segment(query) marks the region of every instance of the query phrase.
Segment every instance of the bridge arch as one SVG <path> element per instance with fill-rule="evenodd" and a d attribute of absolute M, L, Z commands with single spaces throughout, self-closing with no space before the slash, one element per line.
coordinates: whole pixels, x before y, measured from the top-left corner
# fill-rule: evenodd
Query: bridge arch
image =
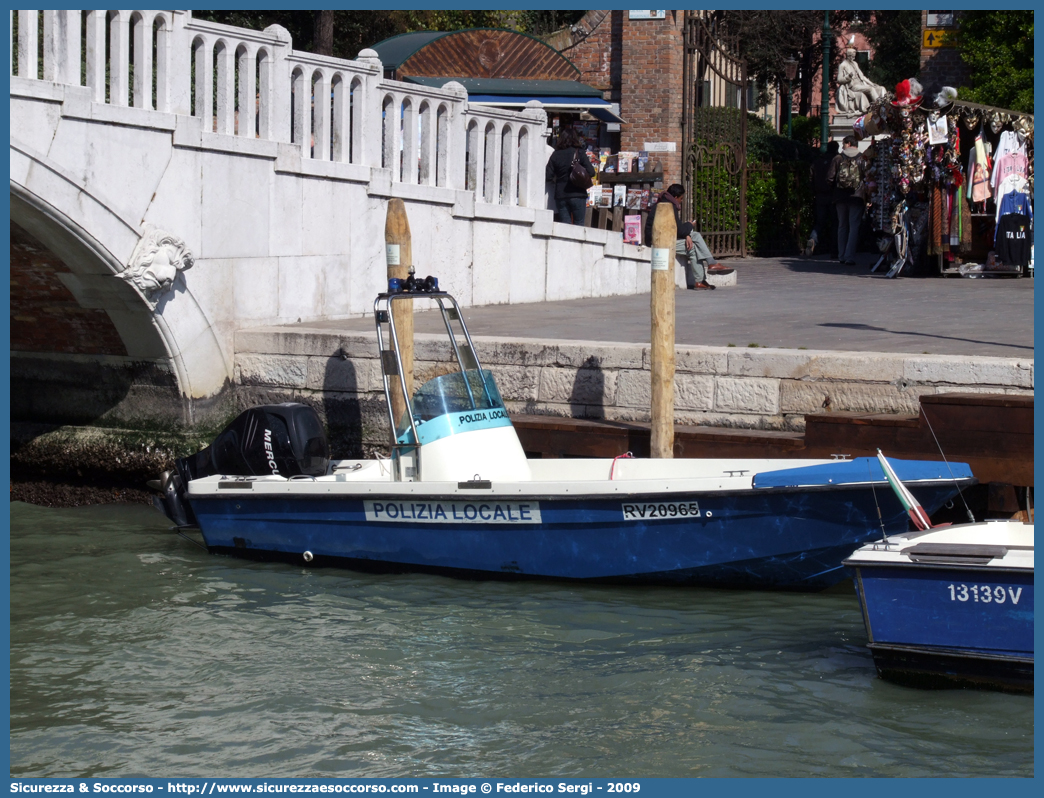
<path fill-rule="evenodd" d="M 205 313 L 179 273 L 172 290 L 158 299 L 154 307 L 132 284 L 114 277 L 123 271 L 142 233 L 112 204 L 78 181 L 76 177 L 40 154 L 11 141 L 10 221 L 46 248 L 68 271 L 58 277 L 80 308 L 104 311 L 116 332 L 126 354 L 99 358 L 94 367 L 106 373 L 107 386 L 124 385 L 126 394 L 118 397 L 110 390 L 102 416 L 122 417 L 121 403 L 130 402 L 136 406 L 125 411 L 139 418 L 149 416 L 168 421 L 173 417 L 189 424 L 202 420 L 231 383 L 232 368 Z M 77 421 L 94 420 L 99 403 L 93 403 L 94 410 L 66 408 Z M 64 368 L 59 352 L 36 352 L 53 360 L 56 375 Z M 55 420 L 64 421 L 60 408 Z M 12 312 L 12 325 L 19 323 Z M 143 411 L 143 401 L 152 407 Z"/>

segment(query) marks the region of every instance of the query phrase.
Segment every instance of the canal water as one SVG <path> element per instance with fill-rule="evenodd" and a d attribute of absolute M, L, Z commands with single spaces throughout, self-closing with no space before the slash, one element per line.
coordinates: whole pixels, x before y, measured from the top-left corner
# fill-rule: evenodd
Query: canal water
<path fill-rule="evenodd" d="M 16 503 L 11 508 L 11 771 L 13 777 L 219 776 L 230 777 L 503 777 L 1033 776 L 1033 698 L 985 692 L 912 690 L 876 679 L 852 587 L 808 595 L 701 589 L 584 587 L 564 584 L 474 582 L 422 575 L 377 575 L 240 561 L 212 555 L 168 530 L 167 522 L 152 508 L 130 505 L 51 509 Z"/>

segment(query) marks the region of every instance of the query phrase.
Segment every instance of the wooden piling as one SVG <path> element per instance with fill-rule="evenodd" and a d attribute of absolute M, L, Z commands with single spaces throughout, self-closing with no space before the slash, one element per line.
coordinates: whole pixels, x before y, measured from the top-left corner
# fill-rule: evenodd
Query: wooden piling
<path fill-rule="evenodd" d="M 656 205 L 652 231 L 651 312 L 651 410 L 650 455 L 654 458 L 672 459 L 674 444 L 675 311 L 675 289 L 674 268 L 677 227 L 672 204 L 665 200 Z"/>
<path fill-rule="evenodd" d="M 393 197 L 388 204 L 385 229 L 387 277 L 406 280 L 412 268 L 412 249 L 410 228 L 403 201 Z M 412 396 L 414 364 L 414 336 L 413 299 L 390 302 L 399 345 L 400 357 L 408 393 Z M 393 417 L 398 422 L 407 410 L 399 380 L 391 380 L 391 401 Z M 396 433 L 392 429 L 393 441 Z"/>

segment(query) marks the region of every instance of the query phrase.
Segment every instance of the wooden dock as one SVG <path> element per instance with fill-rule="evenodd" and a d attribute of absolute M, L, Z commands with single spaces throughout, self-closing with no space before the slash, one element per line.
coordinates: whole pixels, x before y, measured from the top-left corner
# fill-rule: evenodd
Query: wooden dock
<path fill-rule="evenodd" d="M 874 456 L 879 448 L 888 456 L 903 459 L 945 460 L 968 463 L 980 483 L 989 486 L 989 509 L 1019 511 L 1026 488 L 1033 486 L 1033 395 L 956 393 L 921 396 L 918 415 L 896 415 L 832 412 L 807 415 L 805 433 L 675 425 L 674 456 L 680 458 L 718 457 L 815 458 L 837 455 Z M 529 457 L 613 457 L 629 452 L 638 457 L 649 457 L 650 424 L 527 415 L 516 415 L 511 417 Z"/>

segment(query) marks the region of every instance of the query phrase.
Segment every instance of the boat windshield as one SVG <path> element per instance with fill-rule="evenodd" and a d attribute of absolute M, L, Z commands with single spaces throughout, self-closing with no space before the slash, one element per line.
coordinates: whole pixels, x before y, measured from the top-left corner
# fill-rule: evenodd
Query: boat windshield
<path fill-rule="evenodd" d="M 411 402 L 415 421 L 419 423 L 452 413 L 469 412 L 479 410 L 504 409 L 503 401 L 490 370 L 469 369 L 436 377 L 426 382 L 414 392 Z M 397 438 L 410 428 L 405 414 L 398 425 Z"/>

